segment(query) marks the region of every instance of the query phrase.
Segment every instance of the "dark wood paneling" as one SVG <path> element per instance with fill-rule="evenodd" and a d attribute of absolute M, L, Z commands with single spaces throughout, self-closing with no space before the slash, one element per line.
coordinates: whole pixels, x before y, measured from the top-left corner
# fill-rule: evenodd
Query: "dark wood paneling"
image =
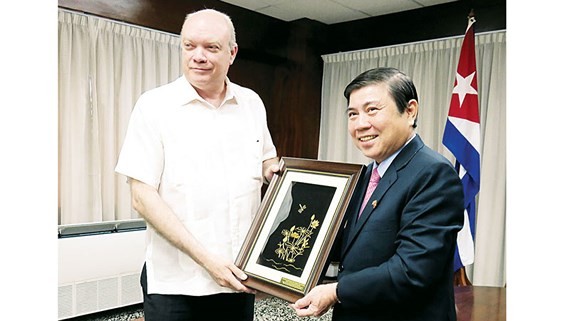
<path fill-rule="evenodd" d="M 274 116 L 269 119 L 269 125 L 276 144 L 280 149 L 280 153 L 285 156 L 312 158 L 316 159 L 318 151 L 318 142 L 320 123 L 320 115 L 322 71 L 322 60 L 318 52 L 319 45 L 323 44 L 318 35 L 323 34 L 324 30 L 318 31 L 325 26 L 307 19 L 303 19 L 290 24 L 290 35 L 288 39 L 288 62 L 277 67 L 275 71 L 275 81 L 272 96 L 268 101 Z"/>

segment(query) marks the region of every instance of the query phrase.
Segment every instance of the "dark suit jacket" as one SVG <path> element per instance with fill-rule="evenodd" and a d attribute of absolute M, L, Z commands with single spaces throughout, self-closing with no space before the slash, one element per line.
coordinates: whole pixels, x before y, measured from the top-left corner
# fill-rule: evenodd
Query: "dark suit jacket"
<path fill-rule="evenodd" d="M 384 320 L 402 320 L 435 321 L 456 320 L 453 281 L 453 263 L 457 232 L 463 227 L 463 190 L 459 177 L 451 164 L 441 155 L 426 147 L 418 134 L 397 156 L 384 174 L 360 218 L 356 219 L 373 166 L 369 165 L 365 174 L 357 186 L 346 215 L 346 227 L 342 232 L 339 256 L 338 295 L 341 303 L 334 306 L 333 321 Z M 375 199 L 377 205 L 374 209 L 372 204 Z"/>

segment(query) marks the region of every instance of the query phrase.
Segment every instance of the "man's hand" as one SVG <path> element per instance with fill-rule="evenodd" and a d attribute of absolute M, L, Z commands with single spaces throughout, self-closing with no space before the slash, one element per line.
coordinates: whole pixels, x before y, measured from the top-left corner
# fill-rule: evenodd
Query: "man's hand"
<path fill-rule="evenodd" d="M 280 172 L 279 164 L 279 160 L 278 156 L 270 159 L 263 161 L 263 176 L 265 183 L 269 183 L 274 175 Z"/>
<path fill-rule="evenodd" d="M 256 292 L 241 283 L 248 276 L 230 261 L 213 254 L 205 247 L 186 229 L 182 223 L 166 203 L 162 199 L 155 188 L 144 183 L 134 179 L 130 179 L 133 206 L 157 232 L 167 239 L 174 246 L 186 254 L 196 262 L 205 268 L 212 278 L 221 286 L 227 287 L 235 290 L 254 294 Z"/>
<path fill-rule="evenodd" d="M 230 261 L 226 260 L 214 255 L 209 255 L 208 260 L 204 262 L 203 266 L 218 285 L 236 290 L 237 291 L 255 294 L 256 291 L 245 286 L 240 282 L 247 279 L 247 275 Z"/>
<path fill-rule="evenodd" d="M 293 304 L 290 305 L 295 311 L 298 316 L 320 316 L 327 312 L 337 301 L 336 290 L 337 283 L 332 283 L 328 284 L 320 285 L 314 288 L 304 297 L 298 300 Z"/>

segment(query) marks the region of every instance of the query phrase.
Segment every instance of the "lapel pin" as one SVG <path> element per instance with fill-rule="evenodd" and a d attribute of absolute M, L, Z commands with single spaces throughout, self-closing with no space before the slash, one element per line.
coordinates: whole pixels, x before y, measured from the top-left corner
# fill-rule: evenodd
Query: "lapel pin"
<path fill-rule="evenodd" d="M 376 201 L 375 199 L 372 203 L 373 210 L 374 209 L 377 207 L 378 203 L 377 199 Z"/>

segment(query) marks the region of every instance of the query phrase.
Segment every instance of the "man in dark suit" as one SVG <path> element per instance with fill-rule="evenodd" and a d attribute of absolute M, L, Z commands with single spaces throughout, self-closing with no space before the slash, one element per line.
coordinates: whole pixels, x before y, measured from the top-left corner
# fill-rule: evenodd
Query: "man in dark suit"
<path fill-rule="evenodd" d="M 355 144 L 364 155 L 374 160 L 368 167 L 366 173 L 358 184 L 348 209 L 338 248 L 339 267 L 338 282 L 319 285 L 292 305 L 298 316 L 320 316 L 334 306 L 332 319 L 336 321 L 383 320 L 413 320 L 430 321 L 456 320 L 453 284 L 453 260 L 457 233 L 463 225 L 463 190 L 458 174 L 448 160 L 425 145 L 415 131 L 418 108 L 417 92 L 410 78 L 394 68 L 377 68 L 362 73 L 346 87 L 344 94 L 348 101 L 348 130 Z M 365 200 L 369 183 L 373 179 L 369 200 Z"/>

